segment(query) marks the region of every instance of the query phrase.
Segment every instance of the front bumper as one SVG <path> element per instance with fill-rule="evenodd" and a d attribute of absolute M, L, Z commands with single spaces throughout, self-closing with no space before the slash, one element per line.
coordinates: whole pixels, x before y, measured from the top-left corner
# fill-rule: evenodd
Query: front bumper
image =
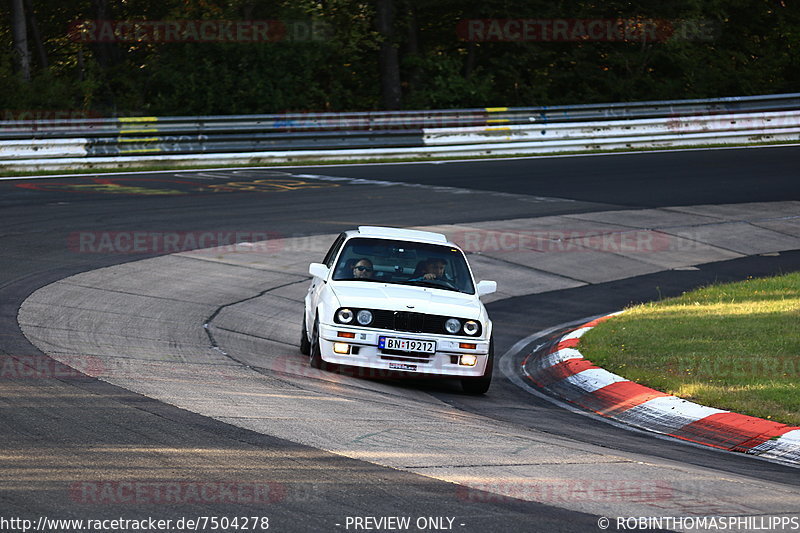
<path fill-rule="evenodd" d="M 484 375 L 488 358 L 489 346 L 489 338 L 474 338 L 404 332 L 337 325 L 320 324 L 320 348 L 323 361 L 331 363 L 373 369 L 391 373 L 443 377 L 480 377 Z M 436 352 L 431 354 L 409 352 L 387 351 L 379 349 L 379 340 L 380 336 L 436 342 Z M 471 354 L 476 356 L 476 363 L 473 367 L 459 364 L 462 354 Z M 350 347 L 348 354 L 334 353 L 334 343 L 344 343 Z M 460 343 L 476 344 L 474 349 L 458 347 Z M 353 338 L 340 337 L 339 332 L 355 334 Z"/>

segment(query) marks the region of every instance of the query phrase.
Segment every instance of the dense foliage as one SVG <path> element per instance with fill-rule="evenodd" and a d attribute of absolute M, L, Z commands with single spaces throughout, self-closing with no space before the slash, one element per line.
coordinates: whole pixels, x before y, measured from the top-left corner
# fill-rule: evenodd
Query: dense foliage
<path fill-rule="evenodd" d="M 352 0 L 77 0 L 14 0 L 0 4 L 0 81 L 0 110 L 83 110 L 102 115 L 148 114 L 157 115 L 184 115 L 366 110 L 398 107 L 407 109 L 521 106 L 748 95 L 798 91 L 800 75 L 800 4 L 786 0 L 727 0 L 668 2 L 501 0 L 379 0 L 371 2 Z M 693 34 L 654 40 L 622 39 L 611 42 L 588 40 L 467 41 L 456 31 L 465 20 L 482 19 L 657 20 L 669 25 L 700 30 Z M 275 41 L 251 42 L 80 41 L 69 37 L 71 23 L 88 20 L 143 21 L 205 20 L 214 21 L 280 21 L 285 32 Z M 24 6 L 30 64 L 29 75 L 21 71 L 15 36 L 14 6 Z M 386 100 L 386 83 L 399 85 L 398 98 Z M 396 66 L 390 64 L 392 47 Z"/>

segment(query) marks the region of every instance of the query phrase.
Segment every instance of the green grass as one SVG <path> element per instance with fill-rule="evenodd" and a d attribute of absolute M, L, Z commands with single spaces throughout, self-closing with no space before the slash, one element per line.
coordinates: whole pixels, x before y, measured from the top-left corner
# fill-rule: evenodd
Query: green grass
<path fill-rule="evenodd" d="M 593 363 L 638 383 L 705 405 L 793 425 L 800 425 L 800 271 L 788 275 L 706 287 L 678 297 L 628 308 L 623 314 L 605 321 L 584 335 L 580 342 L 580 351 Z"/>
<path fill-rule="evenodd" d="M 295 160 L 283 162 L 260 161 L 250 164 L 202 164 L 175 165 L 163 164 L 130 166 L 113 163 L 102 165 L 92 162 L 92 157 L 85 158 L 85 168 L 67 170 L 17 171 L 4 170 L 0 161 L 0 177 L 17 177 L 79 174 L 124 173 L 147 171 L 183 171 L 213 168 L 228 168 L 235 169 L 255 167 L 279 167 L 283 166 L 306 167 L 325 165 L 342 165 L 413 162 L 433 162 L 457 160 L 467 160 L 546 157 L 611 153 L 650 152 L 707 148 L 733 148 L 742 147 L 792 145 L 799 141 L 769 141 L 762 142 L 719 144 L 704 144 L 674 147 L 636 148 L 624 148 L 604 150 L 581 150 L 535 154 L 498 154 L 471 156 L 449 156 L 445 157 L 429 156 L 415 156 L 369 159 L 338 160 L 334 158 L 323 160 L 303 160 L 301 151 Z"/>

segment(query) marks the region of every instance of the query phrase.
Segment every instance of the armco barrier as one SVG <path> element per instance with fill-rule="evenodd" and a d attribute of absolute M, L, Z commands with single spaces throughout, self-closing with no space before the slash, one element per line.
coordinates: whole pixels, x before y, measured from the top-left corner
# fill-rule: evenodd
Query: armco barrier
<path fill-rule="evenodd" d="M 386 112 L 187 117 L 137 117 L 0 122 L 0 171 L 135 166 L 159 164 L 180 165 L 203 164 L 253 164 L 331 159 L 343 160 L 412 157 L 445 157 L 551 153 L 594 150 L 789 141 L 800 141 L 800 93 L 733 98 L 542 107 Z"/>
<path fill-rule="evenodd" d="M 800 111 L 783 111 L 785 112 L 751 113 L 664 118 L 565 123 L 458 128 L 423 129 L 425 145 L 468 144 L 502 140 L 509 142 L 582 139 L 608 139 L 624 137 L 650 137 L 662 135 L 717 133 L 721 139 L 726 136 L 734 136 L 742 132 L 765 131 L 775 134 L 800 127 Z"/>

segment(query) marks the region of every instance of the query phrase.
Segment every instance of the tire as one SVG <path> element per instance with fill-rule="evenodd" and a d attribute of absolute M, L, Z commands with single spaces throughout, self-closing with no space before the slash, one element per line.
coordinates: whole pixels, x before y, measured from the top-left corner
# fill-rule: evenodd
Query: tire
<path fill-rule="evenodd" d="M 325 370 L 329 370 L 329 364 L 322 359 L 319 338 L 318 323 L 318 319 L 315 319 L 310 345 L 310 366 L 317 369 Z"/>
<path fill-rule="evenodd" d="M 311 351 L 311 344 L 308 338 L 307 330 L 306 325 L 305 313 L 304 311 L 302 326 L 302 331 L 300 341 L 300 352 L 304 355 L 310 355 Z"/>
<path fill-rule="evenodd" d="M 468 394 L 479 395 L 485 394 L 490 387 L 493 373 L 494 359 L 493 339 L 491 339 L 489 349 L 486 368 L 483 376 L 476 378 L 462 378 L 461 383 L 463 391 Z"/>

